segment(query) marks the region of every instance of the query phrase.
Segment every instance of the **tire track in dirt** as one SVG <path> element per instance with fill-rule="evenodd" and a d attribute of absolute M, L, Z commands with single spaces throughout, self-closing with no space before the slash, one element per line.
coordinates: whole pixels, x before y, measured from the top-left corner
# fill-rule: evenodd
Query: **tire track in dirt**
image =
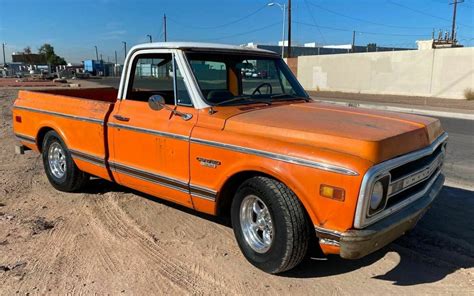
<path fill-rule="evenodd" d="M 128 244 L 132 244 L 136 250 L 135 256 L 144 257 L 153 261 L 161 276 L 165 278 L 178 289 L 184 292 L 196 294 L 205 294 L 209 291 L 224 291 L 229 292 L 229 287 L 224 284 L 213 276 L 204 271 L 196 271 L 190 268 L 184 263 L 175 258 L 170 258 L 167 254 L 168 252 L 153 240 L 152 236 L 139 227 L 132 218 L 125 213 L 116 202 L 116 194 L 111 194 L 103 198 L 94 200 L 94 213 L 91 213 L 106 230 L 113 235 L 120 241 L 126 240 Z"/>

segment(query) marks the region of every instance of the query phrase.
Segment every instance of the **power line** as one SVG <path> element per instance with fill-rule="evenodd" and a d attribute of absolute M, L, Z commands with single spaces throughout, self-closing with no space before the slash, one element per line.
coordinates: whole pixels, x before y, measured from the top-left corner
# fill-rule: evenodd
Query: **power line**
<path fill-rule="evenodd" d="M 407 29 L 432 29 L 432 27 L 414 27 L 402 26 L 392 25 L 381 23 L 376 22 L 364 19 L 351 16 L 332 10 L 321 6 L 311 2 L 310 5 L 311 5 L 320 9 L 326 11 L 335 15 L 341 16 L 349 19 L 361 22 L 368 23 L 374 25 L 392 28 Z"/>
<path fill-rule="evenodd" d="M 453 20 L 449 19 L 442 17 L 430 14 L 420 10 L 412 8 L 408 6 L 395 2 L 391 0 L 387 0 L 387 2 L 393 5 L 401 7 L 414 12 L 427 16 L 445 21 L 451 23 L 452 21 Z M 474 27 L 466 24 L 462 24 L 460 23 L 462 26 L 467 27 L 473 28 Z"/>
<path fill-rule="evenodd" d="M 271 27 L 278 25 L 282 25 L 280 21 L 259 28 L 248 31 L 243 32 L 225 36 L 223 37 L 209 39 L 205 39 L 205 41 L 214 41 L 231 38 L 249 34 L 252 33 L 264 30 Z"/>
<path fill-rule="evenodd" d="M 307 0 L 304 0 L 306 6 L 309 14 L 310 15 L 313 22 L 316 26 L 321 37 L 323 41 L 323 43 L 326 43 L 326 40 L 319 27 L 319 25 L 316 20 L 312 12 L 308 2 Z"/>
<path fill-rule="evenodd" d="M 235 20 L 225 23 L 213 26 L 207 26 L 209 27 L 191 25 L 185 24 L 173 18 L 168 17 L 168 19 L 177 24 L 185 27 L 204 30 L 205 29 L 216 29 L 229 26 L 230 25 L 240 22 L 258 13 L 267 7 L 267 4 L 266 4 L 249 14 Z"/>
<path fill-rule="evenodd" d="M 357 30 L 357 33 L 359 33 L 371 35 L 378 35 L 391 36 L 412 37 L 425 37 L 429 34 L 407 34 L 387 33 L 373 32 L 365 31 L 361 31 Z M 338 31 L 349 32 L 353 32 L 353 30 L 351 29 L 339 28 L 323 26 L 317 26 L 317 27 L 324 29 Z M 294 23 L 298 23 L 299 24 L 308 26 L 315 27 L 316 25 L 311 24 L 302 22 L 294 21 Z"/>

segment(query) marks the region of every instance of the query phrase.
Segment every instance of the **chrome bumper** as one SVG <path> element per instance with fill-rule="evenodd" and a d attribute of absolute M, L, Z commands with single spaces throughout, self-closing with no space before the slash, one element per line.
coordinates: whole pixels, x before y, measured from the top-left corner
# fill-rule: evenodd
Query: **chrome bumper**
<path fill-rule="evenodd" d="M 365 256 L 382 248 L 401 236 L 406 232 L 412 229 L 427 210 L 442 189 L 445 178 L 441 173 L 427 192 L 421 197 L 414 202 L 397 212 L 363 229 L 357 229 L 341 232 L 315 227 L 317 235 L 321 244 L 331 245 L 340 247 L 340 257 L 348 259 L 357 259 Z"/>

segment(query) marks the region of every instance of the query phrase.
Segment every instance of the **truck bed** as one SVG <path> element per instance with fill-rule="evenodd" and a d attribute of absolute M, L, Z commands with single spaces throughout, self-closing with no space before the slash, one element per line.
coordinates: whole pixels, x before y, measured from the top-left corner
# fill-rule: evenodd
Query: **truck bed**
<path fill-rule="evenodd" d="M 99 101 L 108 102 L 115 102 L 117 98 L 118 90 L 114 88 L 90 88 L 88 89 L 50 89 L 30 91 L 22 91 L 22 93 L 28 92 L 26 93 L 46 94 L 64 97 L 76 98 L 77 99 L 83 99 Z"/>
<path fill-rule="evenodd" d="M 78 167 L 90 172 L 90 165 L 100 169 L 94 171 L 97 176 L 109 179 L 108 173 L 105 169 L 105 160 L 108 154 L 107 143 L 107 129 L 104 123 L 112 110 L 117 96 L 117 90 L 112 88 L 102 89 L 70 89 L 27 91 L 20 91 L 13 108 L 14 128 L 15 135 L 24 146 L 34 150 L 41 151 L 43 137 L 49 130 L 54 129 L 62 138 L 71 151 Z M 94 159 L 84 159 L 81 155 L 92 155 Z"/>

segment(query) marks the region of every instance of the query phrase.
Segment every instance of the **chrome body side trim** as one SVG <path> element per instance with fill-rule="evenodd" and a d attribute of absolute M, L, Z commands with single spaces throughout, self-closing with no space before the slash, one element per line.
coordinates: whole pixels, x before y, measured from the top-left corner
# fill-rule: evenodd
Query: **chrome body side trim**
<path fill-rule="evenodd" d="M 193 196 L 215 202 L 217 194 L 217 191 L 204 187 L 190 184 L 184 181 L 150 172 L 116 162 L 109 162 L 112 170 L 121 173 L 149 182 L 155 183 L 160 185 L 166 187 L 189 194 Z M 75 159 L 82 160 L 101 167 L 106 167 L 107 161 L 102 157 L 87 153 L 79 150 L 69 149 L 71 156 Z"/>
<path fill-rule="evenodd" d="M 148 129 L 146 128 L 136 127 L 128 125 L 116 123 L 107 123 L 107 126 L 110 127 L 115 128 L 119 128 L 132 131 L 144 133 L 158 136 L 170 138 L 180 140 L 187 141 L 189 140 L 189 136 L 185 136 L 183 135 L 170 133 L 154 130 Z"/>
<path fill-rule="evenodd" d="M 328 245 L 333 246 L 340 247 L 340 242 L 338 241 L 333 240 L 325 238 L 320 238 L 319 241 L 320 244 Z"/>
<path fill-rule="evenodd" d="M 73 158 L 88 162 L 92 164 L 97 165 L 101 167 L 106 167 L 105 160 L 104 158 L 77 150 L 71 149 L 69 149 L 70 153 Z"/>
<path fill-rule="evenodd" d="M 19 140 L 24 142 L 32 144 L 36 144 L 36 139 L 33 137 L 26 135 L 18 133 L 15 133 L 15 137 Z"/>
<path fill-rule="evenodd" d="M 342 233 L 338 231 L 325 228 L 315 225 L 314 226 L 317 236 L 328 236 L 335 240 L 339 240 L 339 239 L 342 235 Z"/>
<path fill-rule="evenodd" d="M 161 175 L 126 165 L 120 163 L 114 162 L 109 162 L 111 167 L 114 171 L 128 175 L 135 178 L 142 179 L 142 180 L 158 184 L 162 186 L 170 188 L 182 192 L 189 193 L 189 187 L 187 182 L 172 178 Z"/>
<path fill-rule="evenodd" d="M 98 119 L 92 118 L 73 115 L 57 112 L 53 111 L 49 111 L 28 107 L 18 106 L 14 106 L 13 109 L 23 110 L 33 112 L 62 117 L 80 121 L 93 123 L 103 125 L 105 121 Z"/>
<path fill-rule="evenodd" d="M 216 200 L 217 192 L 211 189 L 195 185 L 190 184 L 189 186 L 191 195 L 197 197 L 212 201 L 214 201 Z"/>
<path fill-rule="evenodd" d="M 239 146 L 235 145 L 222 143 L 196 138 L 191 138 L 191 143 L 201 144 L 204 145 L 221 148 L 242 153 L 249 154 L 289 163 L 305 166 L 322 170 L 351 176 L 355 176 L 359 175 L 356 171 L 346 168 L 338 166 L 306 159 L 284 155 L 260 150 L 256 149 Z"/>
<path fill-rule="evenodd" d="M 430 181 L 423 190 L 399 203 L 390 208 L 384 210 L 370 217 L 367 216 L 368 203 L 370 199 L 370 191 L 373 183 L 381 177 L 389 173 L 389 171 L 393 169 L 431 154 L 442 144 L 448 139 L 448 134 L 443 132 L 430 146 L 413 152 L 381 163 L 374 166 L 367 171 L 363 178 L 359 194 L 354 221 L 354 227 L 360 229 L 368 226 L 402 208 L 414 201 L 428 191 L 441 172 L 438 170 L 434 177 L 432 175 Z"/>

